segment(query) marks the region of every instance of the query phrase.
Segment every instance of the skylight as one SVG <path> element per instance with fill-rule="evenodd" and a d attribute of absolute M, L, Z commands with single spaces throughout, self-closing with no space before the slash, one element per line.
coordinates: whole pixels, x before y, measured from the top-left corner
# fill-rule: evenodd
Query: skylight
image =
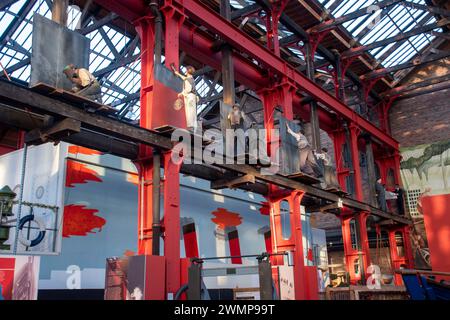
<path fill-rule="evenodd" d="M 382 1 L 368 0 L 343 0 L 338 1 L 322 0 L 317 0 L 321 3 L 328 9 L 332 9 L 330 14 L 337 18 L 351 13 L 359 9 L 367 7 L 371 8 L 367 15 L 342 24 L 359 43 L 366 45 L 396 36 L 419 27 L 434 23 L 437 21 L 429 12 L 404 6 L 400 3 L 381 9 L 377 9 L 376 5 Z M 428 34 L 422 34 L 369 50 L 369 51 L 383 66 L 388 67 L 397 65 L 406 62 L 419 53 L 425 47 L 431 43 L 435 36 Z M 418 4 L 426 5 L 425 0 L 408 0 Z"/>

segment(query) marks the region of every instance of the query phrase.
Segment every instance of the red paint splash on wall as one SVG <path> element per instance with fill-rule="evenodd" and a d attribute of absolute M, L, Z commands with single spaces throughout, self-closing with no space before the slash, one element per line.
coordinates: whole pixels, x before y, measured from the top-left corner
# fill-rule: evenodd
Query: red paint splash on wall
<path fill-rule="evenodd" d="M 91 181 L 102 182 L 102 179 L 98 177 L 98 175 L 96 171 L 88 168 L 87 165 L 71 160 L 67 160 L 66 180 L 65 187 L 74 187 L 74 184 L 83 184 L 88 182 L 86 181 Z"/>
<path fill-rule="evenodd" d="M 63 233 L 63 237 L 78 236 L 85 236 L 89 233 L 96 233 L 93 229 L 98 229 L 98 232 L 100 232 L 102 228 L 106 223 L 105 219 L 95 214 L 99 211 L 96 209 L 89 209 L 82 205 L 66 205 L 64 209 Z"/>
<path fill-rule="evenodd" d="M 270 215 L 270 206 L 268 202 L 263 202 L 262 201 L 261 206 L 259 210 L 262 215 Z"/>
<path fill-rule="evenodd" d="M 0 293 L 4 300 L 12 300 L 12 292 L 14 279 L 15 267 L 15 258 L 0 258 L 0 285 L 2 289 Z"/>
<path fill-rule="evenodd" d="M 103 153 L 99 151 L 92 149 L 84 147 L 78 146 L 69 146 L 68 151 L 69 153 L 74 154 L 94 155 L 102 155 Z"/>
<path fill-rule="evenodd" d="M 235 227 L 241 224 L 242 222 L 242 217 L 237 213 L 235 213 L 231 212 L 224 208 L 218 208 L 217 210 L 212 212 L 212 214 L 216 217 L 211 219 L 211 221 L 218 225 L 220 229 L 224 229 L 227 227 Z"/>

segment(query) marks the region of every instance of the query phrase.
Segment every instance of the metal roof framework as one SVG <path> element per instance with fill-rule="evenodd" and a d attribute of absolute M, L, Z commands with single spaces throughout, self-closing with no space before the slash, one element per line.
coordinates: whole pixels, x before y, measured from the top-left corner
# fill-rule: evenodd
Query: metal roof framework
<path fill-rule="evenodd" d="M 139 118 L 140 63 L 139 39 L 126 29 L 121 32 L 111 26 L 111 22 L 118 17 L 112 13 L 98 20 L 93 16 L 86 16 L 79 7 L 71 5 L 68 17 L 68 27 L 85 35 L 91 40 L 90 69 L 101 81 L 105 103 L 118 109 L 119 118 L 135 121 Z M 368 0 L 312 0 L 324 8 L 324 22 L 330 19 L 345 19 L 348 15 L 368 7 L 367 13 L 342 23 L 342 27 L 353 36 L 358 45 L 365 46 L 394 37 L 437 22 L 436 17 L 436 10 L 429 9 L 425 0 L 413 0 L 403 1 L 378 9 L 377 4 L 381 5 L 384 1 Z M 25 0 L 13 1 L 9 0 L 0 6 L 0 60 L 3 70 L 12 80 L 25 84 L 29 83 L 31 50 L 32 18 L 35 13 L 51 18 L 52 0 Z M 373 57 L 376 66 L 380 68 L 390 68 L 407 63 L 419 57 L 430 47 L 441 29 L 437 28 L 399 41 L 393 41 L 387 45 L 367 50 L 367 53 Z M 219 71 L 212 76 L 208 70 L 198 70 L 196 81 L 197 90 L 202 102 L 198 110 L 203 116 L 217 100 L 222 90 Z M 239 14 L 258 10 L 258 2 L 247 0 L 230 0 L 235 19 Z M 259 14 L 250 16 L 240 23 L 249 25 L 263 34 L 267 31 L 262 19 L 266 13 L 259 7 Z M 304 57 L 301 50 L 289 47 L 282 50 L 299 64 L 304 65 Z M 295 35 L 281 22 L 278 27 L 280 40 Z M 385 73 L 395 80 L 392 84 L 397 84 L 405 74 L 404 69 L 395 72 Z M 327 59 L 318 53 L 315 58 L 317 64 Z"/>

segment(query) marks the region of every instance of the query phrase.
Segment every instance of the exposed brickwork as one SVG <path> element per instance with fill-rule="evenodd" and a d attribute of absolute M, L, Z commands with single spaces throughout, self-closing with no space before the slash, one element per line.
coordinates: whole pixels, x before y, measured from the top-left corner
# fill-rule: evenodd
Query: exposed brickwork
<path fill-rule="evenodd" d="M 447 89 L 434 92 L 396 101 L 391 108 L 389 114 L 390 125 L 393 137 L 399 141 L 401 147 L 408 147 L 445 140 L 450 138 L 450 89 Z M 416 83 L 434 77 L 440 77 L 446 75 L 450 72 L 450 59 L 446 59 L 414 70 L 400 85 L 403 85 Z M 450 48 L 443 48 L 448 50 Z"/>
<path fill-rule="evenodd" d="M 393 274 L 391 267 L 389 249 L 388 247 L 380 248 L 378 252 L 376 248 L 370 248 L 370 257 L 371 261 L 374 265 L 378 265 L 382 274 Z M 340 267 L 333 268 L 333 272 L 346 271 L 344 256 L 344 251 L 330 251 L 328 254 L 330 264 L 343 265 Z"/>
<path fill-rule="evenodd" d="M 390 114 L 390 120 L 392 133 L 393 137 L 399 141 L 401 147 L 408 147 L 445 140 L 450 138 L 450 89 L 423 95 L 399 101 L 392 106 Z"/>
<path fill-rule="evenodd" d="M 311 216 L 311 226 L 315 228 L 325 229 L 336 229 L 341 227 L 341 223 L 340 220 L 336 215 L 328 213 L 322 213 L 318 212 L 316 213 L 312 213 Z"/>

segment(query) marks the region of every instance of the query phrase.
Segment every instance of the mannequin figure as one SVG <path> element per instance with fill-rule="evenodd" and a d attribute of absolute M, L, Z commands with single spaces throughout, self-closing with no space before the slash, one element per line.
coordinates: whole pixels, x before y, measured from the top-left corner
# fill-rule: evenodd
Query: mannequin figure
<path fill-rule="evenodd" d="M 186 123 L 188 130 L 196 131 L 197 125 L 197 95 L 195 89 L 195 81 L 193 75 L 195 71 L 195 67 L 189 66 L 186 69 L 186 75 L 182 74 L 176 70 L 174 64 L 171 64 L 172 70 L 176 76 L 183 80 L 183 91 L 177 95 L 178 97 L 183 99 L 186 117 Z"/>
<path fill-rule="evenodd" d="M 317 162 L 316 158 L 313 153 L 312 149 L 305 135 L 303 129 L 298 133 L 293 132 L 287 123 L 286 124 L 287 130 L 289 134 L 290 134 L 296 139 L 298 147 L 299 152 L 300 164 L 300 170 L 306 174 L 311 175 L 322 178 L 323 174 Z"/>

